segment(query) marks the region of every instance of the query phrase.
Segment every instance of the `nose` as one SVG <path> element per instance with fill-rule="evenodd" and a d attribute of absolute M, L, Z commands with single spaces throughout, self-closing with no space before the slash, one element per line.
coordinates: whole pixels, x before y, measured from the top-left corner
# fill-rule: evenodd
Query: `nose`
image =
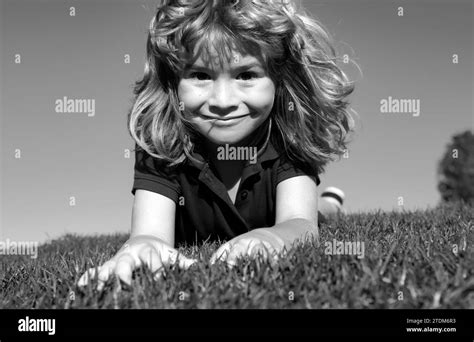
<path fill-rule="evenodd" d="M 220 115 L 225 115 L 237 109 L 238 105 L 238 100 L 237 95 L 234 89 L 232 83 L 225 79 L 218 79 L 213 83 L 212 93 L 208 100 L 209 108 L 210 111 Z"/>

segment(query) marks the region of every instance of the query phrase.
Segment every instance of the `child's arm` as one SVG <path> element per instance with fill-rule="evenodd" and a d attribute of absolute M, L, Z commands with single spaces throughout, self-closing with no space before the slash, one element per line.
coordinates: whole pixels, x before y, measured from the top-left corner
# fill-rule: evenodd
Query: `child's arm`
<path fill-rule="evenodd" d="M 261 229 L 275 234 L 283 240 L 285 246 L 288 248 L 298 239 L 302 239 L 310 235 L 315 237 L 319 237 L 318 224 L 318 194 L 316 182 L 308 176 L 298 176 L 281 181 L 277 186 L 276 195 L 276 213 L 275 226 Z"/>
<path fill-rule="evenodd" d="M 277 252 L 281 251 L 285 246 L 287 249 L 297 240 L 313 237 L 319 239 L 318 224 L 318 195 L 316 182 L 310 176 L 298 176 L 284 180 L 277 185 L 276 196 L 276 218 L 274 227 L 259 228 L 238 236 L 220 247 L 214 254 L 211 259 L 211 263 L 215 262 L 218 258 L 224 260 L 231 265 L 235 264 L 235 260 L 238 256 L 247 254 L 252 255 L 259 251 L 266 253 L 267 250 Z"/>
<path fill-rule="evenodd" d="M 174 264 L 176 261 L 180 267 L 187 268 L 196 261 L 185 257 L 174 248 L 176 203 L 165 196 L 149 191 L 136 189 L 132 214 L 132 225 L 130 238 L 118 252 L 115 256 L 98 268 L 99 291 L 112 274 L 118 276 L 121 280 L 130 285 L 133 270 L 144 264 L 153 272 L 157 271 L 164 265 Z M 91 267 L 79 280 L 78 286 L 85 286 L 91 277 L 95 277 L 96 269 Z"/>
<path fill-rule="evenodd" d="M 160 194 L 145 190 L 137 189 L 135 195 L 132 213 L 132 219 L 131 238 L 140 235 L 153 235 L 167 243 L 169 246 L 174 247 L 175 233 L 175 226 L 176 204 L 174 201 Z"/>

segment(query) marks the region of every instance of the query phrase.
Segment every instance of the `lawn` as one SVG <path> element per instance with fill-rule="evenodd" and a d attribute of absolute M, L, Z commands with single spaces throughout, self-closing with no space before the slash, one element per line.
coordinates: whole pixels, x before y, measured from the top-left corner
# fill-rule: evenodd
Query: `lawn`
<path fill-rule="evenodd" d="M 68 235 L 39 246 L 37 260 L 26 256 L 0 255 L 0 308 L 44 309 L 85 308 L 314 308 L 474 308 L 474 207 L 454 202 L 426 211 L 375 212 L 359 214 L 342 215 L 320 226 L 320 246 L 313 241 L 298 245 L 289 251 L 286 258 L 273 265 L 261 260 L 244 258 L 231 270 L 221 263 L 209 266 L 208 260 L 218 243 L 180 247 L 183 254 L 198 258 L 199 262 L 186 271 L 173 267 L 166 268 L 162 279 L 154 282 L 152 273 L 146 267 L 135 271 L 131 287 L 122 286 L 113 278 L 100 293 L 92 285 L 82 290 L 74 285 L 87 268 L 101 264 L 110 258 L 128 238 L 126 234 L 116 235 L 85 236 Z M 341 255 L 327 246 L 335 246 L 336 242 L 364 242 L 364 256 Z"/>

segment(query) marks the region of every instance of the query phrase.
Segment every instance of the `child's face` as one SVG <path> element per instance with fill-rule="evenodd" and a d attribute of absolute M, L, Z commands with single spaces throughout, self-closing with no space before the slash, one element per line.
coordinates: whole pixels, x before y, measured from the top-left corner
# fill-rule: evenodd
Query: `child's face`
<path fill-rule="evenodd" d="M 178 84 L 178 95 L 186 110 L 186 118 L 190 120 L 200 133 L 210 141 L 217 145 L 243 143 L 268 117 L 273 106 L 275 93 L 275 85 L 258 59 L 250 55 L 243 56 L 235 51 L 234 58 L 229 63 L 220 68 L 216 59 L 212 59 L 209 65 L 205 65 L 199 57 L 194 64 L 185 70 Z"/>

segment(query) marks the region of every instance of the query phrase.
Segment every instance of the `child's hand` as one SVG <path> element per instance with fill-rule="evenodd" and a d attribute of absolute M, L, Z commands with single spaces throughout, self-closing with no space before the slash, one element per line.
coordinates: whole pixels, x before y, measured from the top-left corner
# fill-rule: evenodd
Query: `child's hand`
<path fill-rule="evenodd" d="M 213 264 L 218 260 L 224 261 L 231 267 L 235 266 L 237 257 L 248 255 L 254 257 L 259 253 L 261 253 L 263 257 L 272 260 L 276 260 L 278 257 L 278 253 L 283 250 L 284 242 L 281 238 L 267 229 L 263 228 L 259 229 L 255 229 L 247 233 L 241 235 L 231 240 L 219 247 L 217 251 L 211 256 L 210 262 Z"/>
<path fill-rule="evenodd" d="M 147 235 L 139 235 L 128 240 L 116 254 L 116 255 L 102 265 L 98 267 L 98 276 L 99 284 L 97 288 L 99 291 L 103 288 L 104 284 L 113 273 L 130 286 L 132 271 L 144 264 L 153 272 L 160 270 L 163 266 L 173 264 L 178 262 L 179 267 L 186 269 L 197 261 L 196 260 L 187 258 L 181 254 L 162 240 L 153 236 Z M 97 272 L 97 268 L 89 268 L 81 277 L 78 282 L 77 286 L 84 286 L 88 283 L 90 278 L 94 278 Z"/>

